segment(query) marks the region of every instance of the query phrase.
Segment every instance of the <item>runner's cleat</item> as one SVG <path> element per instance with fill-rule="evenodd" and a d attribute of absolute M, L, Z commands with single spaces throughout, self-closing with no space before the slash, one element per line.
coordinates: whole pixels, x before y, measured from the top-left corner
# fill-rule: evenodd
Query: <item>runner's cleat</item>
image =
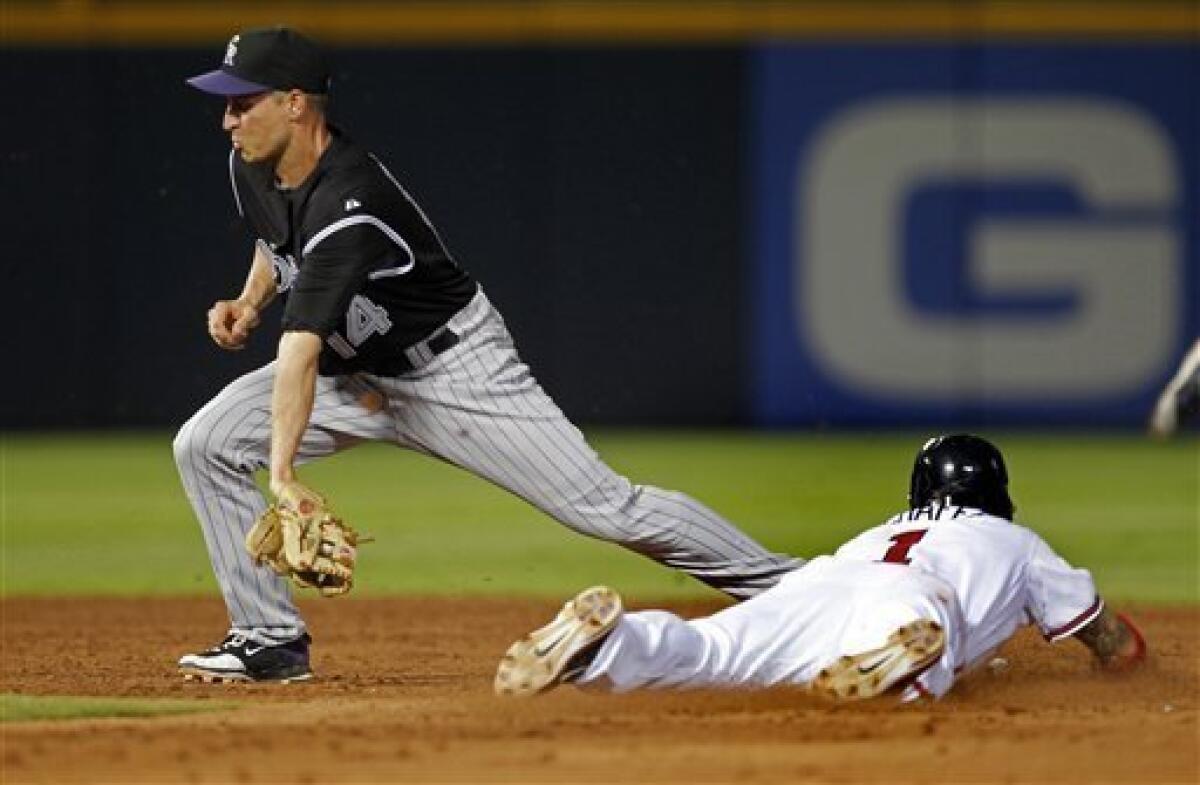
<path fill-rule="evenodd" d="M 940 658 L 945 646 L 945 635 L 940 625 L 930 620 L 920 619 L 901 627 L 891 634 L 884 646 L 854 655 L 842 656 L 819 673 L 810 686 L 813 691 L 838 700 L 856 700 L 875 697 L 903 680 L 913 680 Z"/>
<path fill-rule="evenodd" d="M 572 680 L 582 674 L 608 635 L 616 626 L 623 612 L 621 597 L 608 587 L 592 587 L 581 592 L 565 604 L 553 621 L 512 644 L 500 662 L 494 683 L 497 695 L 530 696 L 550 689 L 560 683 Z"/>

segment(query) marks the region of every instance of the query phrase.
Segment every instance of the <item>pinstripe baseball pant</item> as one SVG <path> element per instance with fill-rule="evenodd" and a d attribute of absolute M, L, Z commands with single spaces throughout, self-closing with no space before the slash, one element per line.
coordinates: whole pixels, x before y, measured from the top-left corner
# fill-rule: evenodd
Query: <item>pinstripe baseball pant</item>
<path fill-rule="evenodd" d="M 385 441 L 443 459 L 511 491 L 578 533 L 614 542 L 688 574 L 735 597 L 744 599 L 767 589 L 801 562 L 769 552 L 704 505 L 683 494 L 635 484 L 606 466 L 538 384 L 519 357 L 502 319 L 482 291 L 447 324 L 462 340 L 415 371 L 391 378 L 362 374 L 317 378 L 314 408 L 297 457 L 301 464 L 368 441 Z M 200 522 L 212 565 L 230 614 L 232 628 L 265 643 L 294 638 L 305 630 L 286 581 L 268 570 L 255 566 L 242 545 L 245 534 L 267 504 L 254 482 L 252 473 L 268 465 L 271 433 L 270 410 L 274 371 L 273 363 L 235 380 L 197 413 L 180 430 L 174 442 L 175 458 L 188 496 Z M 381 393 L 386 403 L 373 413 L 359 402 L 366 391 Z"/>

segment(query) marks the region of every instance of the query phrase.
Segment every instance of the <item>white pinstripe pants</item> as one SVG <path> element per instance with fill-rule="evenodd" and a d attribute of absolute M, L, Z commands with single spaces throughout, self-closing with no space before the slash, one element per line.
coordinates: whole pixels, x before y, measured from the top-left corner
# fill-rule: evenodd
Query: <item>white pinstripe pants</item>
<path fill-rule="evenodd" d="M 313 413 L 297 457 L 301 463 L 321 458 L 367 440 L 384 441 L 439 457 L 511 491 L 577 532 L 620 544 L 742 599 L 766 590 L 800 562 L 768 551 L 705 506 L 686 495 L 632 483 L 608 468 L 538 384 L 519 357 L 502 319 L 481 291 L 448 325 L 463 339 L 424 367 L 398 377 L 354 376 L 318 377 Z M 245 533 L 267 504 L 253 482 L 253 472 L 268 465 L 270 441 L 270 403 L 274 374 L 273 363 L 234 381 L 180 428 L 173 447 L 185 489 L 198 517 L 233 627 L 266 641 L 293 638 L 304 629 L 286 581 L 253 564 L 242 545 Z M 370 414 L 359 402 L 363 391 L 371 388 L 387 397 L 384 409 Z"/>

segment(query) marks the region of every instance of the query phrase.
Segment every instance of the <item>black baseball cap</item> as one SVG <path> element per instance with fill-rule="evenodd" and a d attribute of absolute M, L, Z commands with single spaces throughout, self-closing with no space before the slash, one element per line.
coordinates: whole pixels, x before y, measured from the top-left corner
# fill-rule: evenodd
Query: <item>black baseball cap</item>
<path fill-rule="evenodd" d="M 249 95 L 272 90 L 300 89 L 307 93 L 324 94 L 329 91 L 330 77 L 325 56 L 316 42 L 287 27 L 275 27 L 244 30 L 234 35 L 228 43 L 220 68 L 188 79 L 187 83 L 204 92 L 225 96 Z"/>

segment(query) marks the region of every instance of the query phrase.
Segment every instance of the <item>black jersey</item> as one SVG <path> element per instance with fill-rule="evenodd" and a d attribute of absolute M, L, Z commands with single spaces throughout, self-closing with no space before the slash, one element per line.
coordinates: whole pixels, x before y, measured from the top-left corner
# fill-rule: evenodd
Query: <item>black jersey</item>
<path fill-rule="evenodd" d="M 478 286 L 453 260 L 426 215 L 379 160 L 331 128 L 333 139 L 306 181 L 291 191 L 278 188 L 272 167 L 246 164 L 232 151 L 230 173 L 236 206 L 273 262 L 277 289 L 286 299 L 282 328 L 317 333 L 325 342 L 319 361 L 322 376 L 364 371 L 384 374 L 404 349 L 428 337 L 471 300 Z"/>

